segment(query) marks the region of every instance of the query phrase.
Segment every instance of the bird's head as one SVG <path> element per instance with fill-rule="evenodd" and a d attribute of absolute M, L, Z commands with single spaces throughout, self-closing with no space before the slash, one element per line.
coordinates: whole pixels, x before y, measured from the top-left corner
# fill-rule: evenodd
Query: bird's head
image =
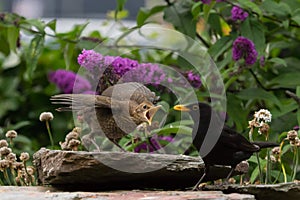
<path fill-rule="evenodd" d="M 188 112 L 191 116 L 194 122 L 199 122 L 199 120 L 203 123 L 210 123 L 206 120 L 210 120 L 212 113 L 212 109 L 210 105 L 205 103 L 197 102 L 193 103 L 191 103 L 184 105 L 176 105 L 174 106 L 174 110 L 182 111 L 183 112 Z"/>
<path fill-rule="evenodd" d="M 149 123 L 147 124 L 151 125 L 152 121 L 153 118 L 156 113 L 161 107 L 160 105 L 157 106 L 148 101 L 145 101 L 141 103 L 134 107 L 132 114 L 131 114 L 133 121 L 135 121 L 136 124 L 140 124 L 144 122 Z"/>
<path fill-rule="evenodd" d="M 188 112 L 190 114 L 194 121 L 199 121 L 200 110 L 202 114 L 203 110 L 202 109 L 205 105 L 205 104 L 198 102 L 194 103 L 192 103 L 184 105 L 181 104 L 177 105 L 174 106 L 174 110 L 176 110 L 184 112 Z"/>

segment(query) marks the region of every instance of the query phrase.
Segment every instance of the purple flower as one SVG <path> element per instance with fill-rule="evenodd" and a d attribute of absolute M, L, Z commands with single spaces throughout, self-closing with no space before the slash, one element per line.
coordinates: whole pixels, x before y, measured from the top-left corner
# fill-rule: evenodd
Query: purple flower
<path fill-rule="evenodd" d="M 153 146 L 147 142 L 144 142 L 139 145 L 136 148 L 135 146 L 134 152 L 146 152 L 144 151 L 152 152 L 160 149 L 163 146 L 160 143 L 160 141 L 173 142 L 173 137 L 171 136 L 159 136 L 155 135 L 150 138 L 150 139 Z"/>
<path fill-rule="evenodd" d="M 103 56 L 99 53 L 98 53 L 93 50 L 87 50 L 83 49 L 82 53 L 78 56 L 77 60 L 79 64 L 80 65 L 86 68 L 87 70 L 92 71 L 94 70 L 92 69 L 99 67 L 100 63 L 102 62 Z"/>
<path fill-rule="evenodd" d="M 115 58 L 111 64 L 112 65 L 114 69 L 116 74 L 122 76 L 127 72 L 139 66 L 139 64 L 136 60 L 132 60 L 127 58 L 118 57 L 116 58 Z"/>
<path fill-rule="evenodd" d="M 253 65 L 256 61 L 258 54 L 255 48 L 255 46 L 253 42 L 245 37 L 240 36 L 234 41 L 233 45 L 232 56 L 233 60 L 237 61 L 238 60 L 244 58 L 247 65 Z"/>
<path fill-rule="evenodd" d="M 293 130 L 298 131 L 300 129 L 298 125 L 297 125 L 293 127 Z"/>
<path fill-rule="evenodd" d="M 231 11 L 231 16 L 232 20 L 236 21 L 238 20 L 243 21 L 248 17 L 248 13 L 241 8 L 237 6 L 233 6 L 232 10 Z"/>
<path fill-rule="evenodd" d="M 210 4 L 211 2 L 211 0 L 201 0 L 203 4 Z"/>
<path fill-rule="evenodd" d="M 56 84 L 60 90 L 61 90 L 65 93 L 69 94 L 70 93 L 79 93 L 90 92 L 91 90 L 91 85 L 88 80 L 74 73 L 75 72 L 60 69 L 59 70 L 52 72 L 49 73 L 48 76 L 49 81 Z"/>
<path fill-rule="evenodd" d="M 151 84 L 155 86 L 160 84 L 165 80 L 166 76 L 165 72 L 156 64 L 148 63 L 143 63 L 139 65 L 139 66 L 132 69 L 125 74 L 122 78 L 124 82 L 141 82 L 147 84 Z"/>
<path fill-rule="evenodd" d="M 188 80 L 194 88 L 200 88 L 202 84 L 201 80 L 199 75 L 195 74 L 191 71 L 187 71 L 189 72 L 186 72 L 186 76 Z"/>

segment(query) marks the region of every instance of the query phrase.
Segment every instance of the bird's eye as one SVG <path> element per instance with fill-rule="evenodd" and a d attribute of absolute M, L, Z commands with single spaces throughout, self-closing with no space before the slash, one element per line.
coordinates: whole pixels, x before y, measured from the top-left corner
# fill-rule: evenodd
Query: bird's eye
<path fill-rule="evenodd" d="M 146 105 L 147 104 L 143 105 L 143 107 L 141 108 L 146 109 L 149 107 Z"/>
<path fill-rule="evenodd" d="M 199 108 L 199 106 L 197 105 L 195 105 L 191 108 L 194 110 L 198 110 Z"/>

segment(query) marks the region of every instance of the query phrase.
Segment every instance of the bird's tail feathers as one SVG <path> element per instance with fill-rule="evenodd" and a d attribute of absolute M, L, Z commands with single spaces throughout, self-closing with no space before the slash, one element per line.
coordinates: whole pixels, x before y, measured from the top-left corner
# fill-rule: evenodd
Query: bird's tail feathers
<path fill-rule="evenodd" d="M 60 95 L 55 95 L 50 98 L 52 104 L 57 104 L 66 105 L 66 107 L 61 107 L 55 110 L 60 111 L 73 111 L 80 110 L 87 106 L 94 106 L 95 104 L 95 95 L 79 94 L 58 94 Z"/>
<path fill-rule="evenodd" d="M 274 142 L 270 142 L 258 141 L 254 141 L 256 142 L 251 142 L 254 144 L 260 147 L 261 148 L 263 148 L 276 147 L 280 145 Z"/>

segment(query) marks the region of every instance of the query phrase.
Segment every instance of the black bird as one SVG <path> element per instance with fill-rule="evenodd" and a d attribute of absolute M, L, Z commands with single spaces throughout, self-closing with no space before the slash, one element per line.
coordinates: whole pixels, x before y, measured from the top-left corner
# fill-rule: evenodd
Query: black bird
<path fill-rule="evenodd" d="M 174 109 L 177 110 L 189 112 L 194 122 L 195 122 L 193 130 L 193 144 L 202 156 L 200 149 L 206 144 L 203 142 L 210 128 L 215 131 L 209 133 L 214 133 L 218 131 L 216 127 L 222 125 L 221 129 L 219 129 L 220 134 L 215 144 L 209 152 L 202 157 L 205 164 L 205 170 L 203 175 L 193 189 L 193 190 L 197 189 L 199 185 L 209 171 L 209 167 L 213 165 L 224 165 L 231 166 L 231 170 L 227 176 L 226 180 L 228 181 L 232 173 L 237 165 L 242 161 L 249 159 L 254 152 L 259 152 L 263 148 L 274 147 L 279 145 L 272 142 L 250 142 L 244 137 L 240 134 L 226 126 L 223 126 L 221 118 L 217 113 L 218 112 L 213 111 L 210 105 L 203 103 L 198 102 L 186 105 L 178 105 L 174 106 Z M 218 137 L 217 133 L 215 136 Z M 214 120 L 211 122 L 212 118 Z"/>

